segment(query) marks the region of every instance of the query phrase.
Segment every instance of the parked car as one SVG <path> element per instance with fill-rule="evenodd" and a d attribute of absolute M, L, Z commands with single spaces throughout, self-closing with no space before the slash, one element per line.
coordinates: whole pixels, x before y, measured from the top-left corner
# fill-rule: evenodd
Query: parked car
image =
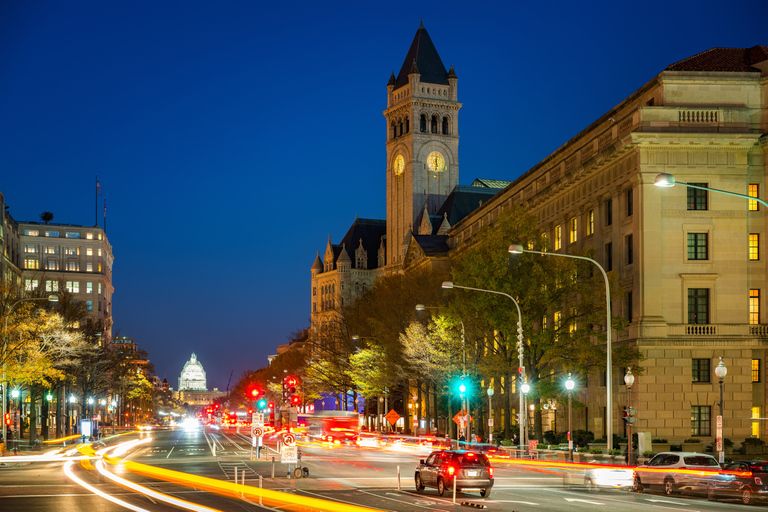
<path fill-rule="evenodd" d="M 711 479 L 707 488 L 707 498 L 712 501 L 722 497 L 729 498 L 739 498 L 745 504 L 752 504 L 756 498 L 768 498 L 768 461 L 762 460 L 743 460 L 731 463 L 725 466 L 722 472 Z"/>
<path fill-rule="evenodd" d="M 579 465 L 575 468 L 569 467 L 565 468 L 563 476 L 563 487 L 567 489 L 572 488 L 583 488 L 590 492 L 597 492 L 602 489 L 619 489 L 623 488 L 628 489 L 633 486 L 633 469 L 622 466 L 610 466 L 602 464 L 600 461 L 591 461 L 587 464 Z"/>
<path fill-rule="evenodd" d="M 711 455 L 693 452 L 662 452 L 645 462 L 643 466 L 639 466 L 634 469 L 633 480 L 633 490 L 640 492 L 646 487 L 650 488 L 654 486 L 661 487 L 668 496 L 682 489 L 699 489 L 706 488 L 714 473 L 720 471 L 720 466 L 716 459 Z"/>
<path fill-rule="evenodd" d="M 422 492 L 425 487 L 437 488 L 438 494 L 442 497 L 447 489 L 453 490 L 455 484 L 456 492 L 479 491 L 482 497 L 488 497 L 494 484 L 493 469 L 486 455 L 472 451 L 460 450 L 439 450 L 431 453 L 426 460 L 421 460 L 415 471 L 415 485 L 417 492 Z"/>

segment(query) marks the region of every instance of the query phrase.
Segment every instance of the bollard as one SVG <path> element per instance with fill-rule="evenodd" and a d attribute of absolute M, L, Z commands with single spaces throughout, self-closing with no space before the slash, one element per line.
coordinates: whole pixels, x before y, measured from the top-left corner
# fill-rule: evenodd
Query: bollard
<path fill-rule="evenodd" d="M 400 467 L 398 464 L 397 469 L 397 473 L 398 487 L 398 491 L 402 490 L 401 489 L 400 474 Z"/>
<path fill-rule="evenodd" d="M 259 484 L 260 492 L 263 487 L 262 486 L 262 477 L 263 476 L 259 475 Z M 262 502 L 263 499 L 261 491 L 259 494 L 259 505 L 260 505 L 264 504 Z"/>
<path fill-rule="evenodd" d="M 275 477 L 275 458 L 273 455 L 272 459 L 272 463 L 271 478 L 274 479 Z"/>
<path fill-rule="evenodd" d="M 238 473 L 236 465 L 234 468 L 234 481 L 237 487 L 238 481 Z"/>
<path fill-rule="evenodd" d="M 457 477 L 454 477 L 453 482 L 453 502 L 455 505 L 456 501 L 456 492 L 457 488 L 456 481 Z"/>
<path fill-rule="evenodd" d="M 244 497 L 245 479 L 245 468 L 241 473 L 241 480 L 242 484 L 241 491 L 241 497 L 245 498 Z"/>

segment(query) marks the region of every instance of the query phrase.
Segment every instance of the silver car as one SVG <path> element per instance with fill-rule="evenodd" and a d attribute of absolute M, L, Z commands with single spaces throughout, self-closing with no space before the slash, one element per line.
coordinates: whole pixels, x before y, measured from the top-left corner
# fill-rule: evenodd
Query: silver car
<path fill-rule="evenodd" d="M 706 489 L 710 481 L 721 469 L 717 460 L 711 455 L 693 452 L 662 452 L 645 462 L 643 466 L 639 466 L 634 469 L 633 490 L 640 492 L 646 487 L 650 488 L 655 486 L 663 489 L 666 495 L 671 495 L 682 489 Z"/>

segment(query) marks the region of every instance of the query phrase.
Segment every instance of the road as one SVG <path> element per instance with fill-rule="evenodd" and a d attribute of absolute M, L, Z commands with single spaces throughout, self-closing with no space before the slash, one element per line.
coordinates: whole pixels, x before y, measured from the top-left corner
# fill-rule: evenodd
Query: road
<path fill-rule="evenodd" d="M 236 469 L 239 482 L 244 472 L 246 486 L 258 488 L 260 475 L 263 488 L 278 492 L 287 499 L 328 499 L 327 510 L 334 510 L 343 503 L 397 512 L 467 510 L 465 503 L 483 505 L 490 511 L 613 511 L 709 511 L 744 510 L 738 502 L 710 502 L 699 496 L 668 496 L 646 492 L 641 494 L 618 490 L 603 491 L 599 493 L 564 489 L 560 475 L 533 471 L 496 462 L 495 485 L 490 498 L 483 499 L 477 493 L 457 494 L 455 505 L 451 496 L 440 497 L 433 488 L 417 494 L 413 482 L 413 470 L 423 454 L 301 444 L 303 465 L 311 471 L 307 478 L 287 478 L 287 465 L 281 463 L 273 443 L 268 442 L 265 459 L 251 460 L 250 438 L 243 433 L 178 429 L 120 436 L 104 442 L 111 446 L 130 440 L 152 440 L 135 446 L 122 456 L 125 460 L 152 468 L 183 473 L 193 479 L 205 477 L 233 487 Z M 217 493 L 206 490 L 204 480 L 186 482 L 161 480 L 155 475 L 139 474 L 121 465 L 104 464 L 96 461 L 33 461 L 27 460 L 0 465 L 0 511 L 65 511 L 123 511 L 129 509 L 151 512 L 180 509 L 155 498 L 117 484 L 98 471 L 100 463 L 105 471 L 175 499 L 220 511 L 285 510 L 288 505 L 273 502 L 261 507 L 255 495 L 240 496 L 238 492 Z M 73 481 L 64 471 L 65 465 L 72 476 L 91 488 Z M 112 503 L 94 491 L 122 502 Z"/>

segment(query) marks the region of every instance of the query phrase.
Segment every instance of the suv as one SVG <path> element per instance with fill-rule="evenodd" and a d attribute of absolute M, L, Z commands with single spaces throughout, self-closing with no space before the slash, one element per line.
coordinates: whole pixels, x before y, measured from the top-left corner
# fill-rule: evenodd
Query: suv
<path fill-rule="evenodd" d="M 663 487 L 665 494 L 670 495 L 683 488 L 691 489 L 707 486 L 710 481 L 720 469 L 720 465 L 712 455 L 692 452 L 663 452 L 656 455 L 649 461 L 645 461 L 643 466 L 636 467 L 633 474 L 633 490 L 641 493 L 644 487 L 658 486 Z"/>
<path fill-rule="evenodd" d="M 494 484 L 493 475 L 493 470 L 486 455 L 472 451 L 460 450 L 442 450 L 432 452 L 426 460 L 421 460 L 415 471 L 415 485 L 417 492 L 422 492 L 425 487 L 436 487 L 440 496 L 444 495 L 446 488 L 453 488 L 454 484 L 457 492 L 472 491 L 479 491 L 482 497 L 488 497 Z"/>
<path fill-rule="evenodd" d="M 755 502 L 755 498 L 768 498 L 768 462 L 763 460 L 741 460 L 726 465 L 721 473 L 710 480 L 707 490 L 707 496 L 709 500 L 714 501 L 719 497 L 734 498 L 739 497 L 745 505 Z"/>

